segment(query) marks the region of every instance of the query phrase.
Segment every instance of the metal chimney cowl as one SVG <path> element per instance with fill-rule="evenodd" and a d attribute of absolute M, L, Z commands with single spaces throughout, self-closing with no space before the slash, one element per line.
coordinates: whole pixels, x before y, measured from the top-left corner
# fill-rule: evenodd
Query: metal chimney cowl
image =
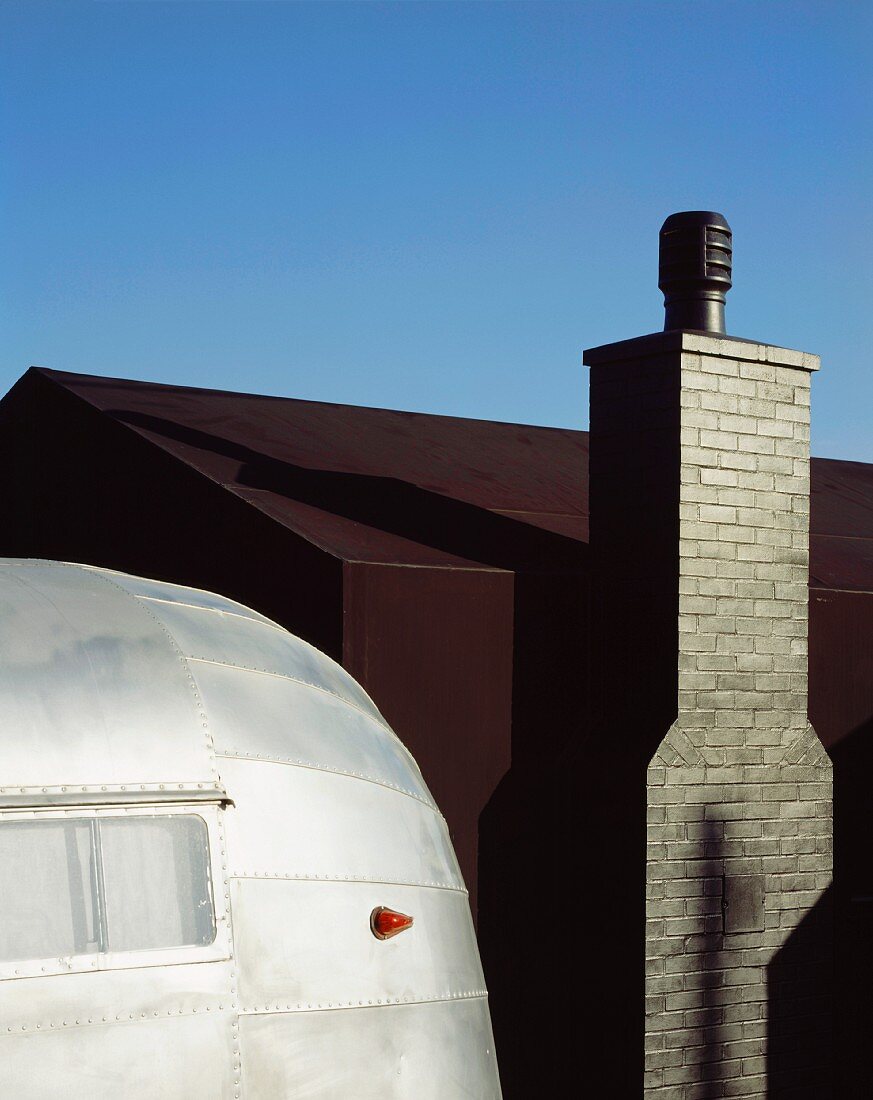
<path fill-rule="evenodd" d="M 714 211 L 685 211 L 672 214 L 664 222 L 660 231 L 659 266 L 659 287 L 664 294 L 666 312 L 664 330 L 689 330 L 725 334 L 724 310 L 726 294 L 732 284 L 732 232 L 724 216 Z"/>

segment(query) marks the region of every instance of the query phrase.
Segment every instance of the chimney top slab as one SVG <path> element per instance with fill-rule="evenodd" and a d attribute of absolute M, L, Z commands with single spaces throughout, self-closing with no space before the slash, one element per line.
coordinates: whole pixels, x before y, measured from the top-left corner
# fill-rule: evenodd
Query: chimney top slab
<path fill-rule="evenodd" d="M 670 330 L 612 343 L 585 350 L 583 354 L 583 364 L 587 366 L 658 356 L 672 352 L 687 352 L 750 362 L 759 362 L 791 367 L 810 372 L 819 370 L 821 357 L 809 353 L 730 336 L 687 330 Z"/>

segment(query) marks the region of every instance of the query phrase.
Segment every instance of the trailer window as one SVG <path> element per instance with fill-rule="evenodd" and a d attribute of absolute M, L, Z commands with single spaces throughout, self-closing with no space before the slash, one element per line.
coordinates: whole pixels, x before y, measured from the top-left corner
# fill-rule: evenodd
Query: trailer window
<path fill-rule="evenodd" d="M 104 819 L 100 824 L 108 947 L 113 951 L 128 951 L 212 943 L 215 933 L 208 869 L 208 845 L 205 822 L 196 816 L 167 816 L 150 818 Z"/>
<path fill-rule="evenodd" d="M 195 815 L 127 816 L 0 822 L 0 961 L 44 959 L 111 952 L 126 952 L 211 944 L 215 936 L 207 829 L 203 819 Z"/>

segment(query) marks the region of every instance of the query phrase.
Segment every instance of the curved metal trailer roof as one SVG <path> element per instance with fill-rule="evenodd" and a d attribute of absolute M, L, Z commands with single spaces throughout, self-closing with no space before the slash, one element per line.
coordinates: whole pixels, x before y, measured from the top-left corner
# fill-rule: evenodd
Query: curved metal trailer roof
<path fill-rule="evenodd" d="M 299 1097 L 497 1098 L 500 1094 L 484 985 L 466 893 L 446 827 L 414 761 L 366 693 L 339 665 L 267 618 L 218 595 L 89 567 L 44 561 L 0 560 L 0 823 L 174 811 L 202 815 L 210 830 L 218 937 L 205 954 L 102 962 L 94 955 L 52 967 L 0 966 L 0 1094 L 34 1098 L 64 1092 L 71 1096 Z M 370 933 L 370 912 L 382 905 L 415 916 L 414 928 L 383 944 Z"/>

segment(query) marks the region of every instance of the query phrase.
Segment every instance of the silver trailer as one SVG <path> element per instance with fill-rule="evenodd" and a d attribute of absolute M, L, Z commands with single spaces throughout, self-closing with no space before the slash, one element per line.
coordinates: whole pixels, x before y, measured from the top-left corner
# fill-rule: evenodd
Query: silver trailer
<path fill-rule="evenodd" d="M 83 566 L 42 561 L 0 559 L 0 1096 L 16 1100 L 53 1098 L 311 1100 L 496 1100 L 501 1097 L 484 983 L 466 894 L 448 832 L 415 763 L 362 688 L 335 662 L 256 612 L 217 595 Z"/>

